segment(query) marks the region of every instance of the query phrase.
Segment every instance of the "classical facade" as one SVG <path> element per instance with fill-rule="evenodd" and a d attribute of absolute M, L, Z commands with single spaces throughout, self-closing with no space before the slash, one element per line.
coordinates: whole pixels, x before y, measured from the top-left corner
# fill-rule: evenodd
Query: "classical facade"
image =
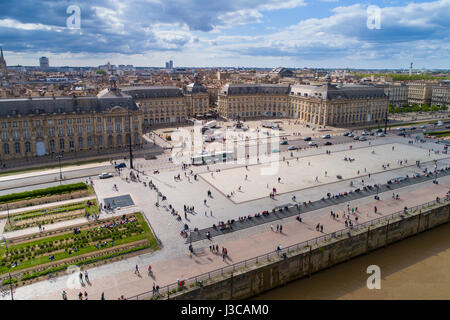
<path fill-rule="evenodd" d="M 423 82 L 418 82 L 414 83 L 409 83 L 408 86 L 408 103 L 409 105 L 413 105 L 415 104 L 420 105 L 424 104 L 429 105 L 431 104 L 432 88 L 432 84 Z"/>
<path fill-rule="evenodd" d="M 304 122 L 319 125 L 342 126 L 363 124 L 370 123 L 379 123 L 385 119 L 388 111 L 388 98 L 382 89 L 371 86 L 355 85 L 350 85 L 338 86 L 330 84 L 320 86 L 300 85 L 296 85 L 292 87 L 289 95 L 290 99 L 289 103 L 291 111 L 294 117 Z"/>
<path fill-rule="evenodd" d="M 196 76 L 194 83 L 188 85 L 184 91 L 178 87 L 172 86 L 144 86 L 122 87 L 121 91 L 131 96 L 142 111 L 142 118 L 144 130 L 149 130 L 153 125 L 168 124 L 173 124 L 186 122 L 188 118 L 193 117 L 200 114 L 204 114 L 208 113 L 209 107 L 209 95 L 205 87 L 198 81 Z"/>
<path fill-rule="evenodd" d="M 129 146 L 130 137 L 132 145 L 137 146 L 142 145 L 142 122 L 141 112 L 131 97 L 112 87 L 101 92 L 95 97 L 60 97 L 9 99 L 0 99 L 0 123 L 1 138 L 0 161 L 43 156 L 54 154 L 73 153 L 83 151 L 92 151 L 97 153 L 106 150 L 125 151 Z"/>
<path fill-rule="evenodd" d="M 388 84 L 384 85 L 375 85 L 378 87 L 383 88 L 385 93 L 388 97 L 389 101 L 389 105 L 390 103 L 396 107 L 401 107 L 408 103 L 408 86 L 405 84 L 399 84 L 401 85 L 393 84 Z"/>
<path fill-rule="evenodd" d="M 262 117 L 260 116 L 273 117 L 285 117 L 289 115 L 288 102 L 290 85 L 280 84 L 227 84 L 218 92 L 218 111 L 221 116 L 227 118 L 235 119 L 239 116 L 241 118 Z"/>
<path fill-rule="evenodd" d="M 148 130 L 152 126 L 158 124 L 167 124 L 185 122 L 187 118 L 188 114 L 184 96 L 181 89 L 177 87 L 167 86 L 150 86 L 146 87 L 129 87 L 121 88 L 122 92 L 130 95 L 140 108 L 144 130 Z"/>
<path fill-rule="evenodd" d="M 432 87 L 431 104 L 434 105 L 441 107 L 444 106 L 450 106 L 450 87 L 448 82 L 443 82 L 439 85 L 437 85 Z"/>
<path fill-rule="evenodd" d="M 205 87 L 198 81 L 198 77 L 196 74 L 194 78 L 195 79 L 194 83 L 187 85 L 184 93 L 189 117 L 195 117 L 201 114 L 203 115 L 208 113 L 209 109 L 209 104 L 210 100 L 209 98 L 209 94 Z"/>
<path fill-rule="evenodd" d="M 235 119 L 239 114 L 239 118 L 266 117 L 293 117 L 310 124 L 339 126 L 344 125 L 353 125 L 367 123 L 376 123 L 384 120 L 388 109 L 388 99 L 383 89 L 370 86 L 353 85 L 339 86 L 328 84 L 318 86 L 308 85 L 296 85 L 292 86 L 281 84 L 276 85 L 258 84 L 229 84 L 220 89 L 218 102 L 219 114 L 224 117 Z"/>

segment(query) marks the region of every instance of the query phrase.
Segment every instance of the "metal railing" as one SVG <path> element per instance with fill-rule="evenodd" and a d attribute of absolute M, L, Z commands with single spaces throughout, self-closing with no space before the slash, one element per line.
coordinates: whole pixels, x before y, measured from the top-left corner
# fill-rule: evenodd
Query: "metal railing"
<path fill-rule="evenodd" d="M 357 223 L 351 227 L 342 229 L 305 241 L 298 243 L 282 249 L 273 251 L 221 268 L 205 273 L 187 279 L 183 279 L 184 285 L 180 286 L 177 282 L 159 288 L 158 292 L 149 291 L 127 298 L 129 300 L 156 299 L 166 297 L 170 300 L 170 296 L 177 293 L 199 285 L 199 282 L 205 282 L 212 279 L 221 277 L 229 278 L 237 271 L 242 271 L 258 264 L 272 261 L 278 259 L 282 259 L 283 256 L 295 252 L 308 251 L 312 246 L 338 238 L 344 235 L 351 237 L 352 233 L 368 230 L 369 226 L 374 226 L 390 220 L 397 217 L 410 215 L 418 210 L 430 207 L 438 203 L 448 202 L 450 199 L 443 199 L 427 202 L 407 209 L 407 211 L 403 210 L 379 218 L 373 219 L 363 223 Z"/>

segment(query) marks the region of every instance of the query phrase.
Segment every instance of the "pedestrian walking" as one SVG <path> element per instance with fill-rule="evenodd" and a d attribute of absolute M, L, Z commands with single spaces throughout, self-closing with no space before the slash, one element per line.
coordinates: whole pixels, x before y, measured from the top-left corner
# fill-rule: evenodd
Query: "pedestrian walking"
<path fill-rule="evenodd" d="M 282 233 L 282 225 L 280 225 L 280 233 Z"/>
<path fill-rule="evenodd" d="M 62 294 L 62 298 L 63 300 L 67 300 L 67 295 L 66 291 L 63 290 Z"/>
<path fill-rule="evenodd" d="M 81 292 L 80 291 L 78 295 L 79 299 L 79 300 L 83 300 L 83 293 Z"/>
<path fill-rule="evenodd" d="M 101 293 L 101 298 L 99 299 L 104 300 L 105 300 L 104 292 Z"/>
<path fill-rule="evenodd" d="M 88 282 L 89 282 L 88 272 L 86 269 L 84 273 L 85 281 Z"/>
<path fill-rule="evenodd" d="M 84 295 L 85 300 L 88 300 L 88 294 L 85 290 Z"/>
<path fill-rule="evenodd" d="M 279 230 L 279 225 L 277 223 L 276 229 L 277 227 L 277 233 Z"/>
<path fill-rule="evenodd" d="M 137 264 L 136 263 L 135 270 L 135 274 L 139 274 L 139 269 Z"/>

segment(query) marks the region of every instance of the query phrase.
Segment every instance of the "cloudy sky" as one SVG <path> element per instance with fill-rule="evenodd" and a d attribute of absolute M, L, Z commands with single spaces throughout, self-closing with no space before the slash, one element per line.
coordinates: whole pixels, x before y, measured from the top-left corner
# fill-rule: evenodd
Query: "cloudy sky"
<path fill-rule="evenodd" d="M 132 64 L 136 66 L 164 66 L 165 61 L 173 60 L 175 66 L 296 67 L 403 68 L 408 68 L 411 60 L 416 68 L 450 68 L 450 0 L 423 1 L 387 0 L 354 1 L 344 0 L 22 0 L 18 1 L 0 0 L 0 45 L 4 50 L 8 65 L 38 65 L 39 56 L 49 56 L 51 66 L 96 66 L 109 61 L 113 64 Z M 80 20 L 76 19 L 76 11 L 68 10 L 71 5 L 80 8 Z"/>

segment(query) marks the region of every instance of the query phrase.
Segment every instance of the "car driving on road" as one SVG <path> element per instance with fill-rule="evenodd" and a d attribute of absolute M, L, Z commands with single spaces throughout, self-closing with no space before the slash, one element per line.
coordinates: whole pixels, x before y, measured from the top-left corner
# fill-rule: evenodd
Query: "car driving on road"
<path fill-rule="evenodd" d="M 112 173 L 106 172 L 104 172 L 100 174 L 99 177 L 100 179 L 104 179 L 113 177 Z"/>

